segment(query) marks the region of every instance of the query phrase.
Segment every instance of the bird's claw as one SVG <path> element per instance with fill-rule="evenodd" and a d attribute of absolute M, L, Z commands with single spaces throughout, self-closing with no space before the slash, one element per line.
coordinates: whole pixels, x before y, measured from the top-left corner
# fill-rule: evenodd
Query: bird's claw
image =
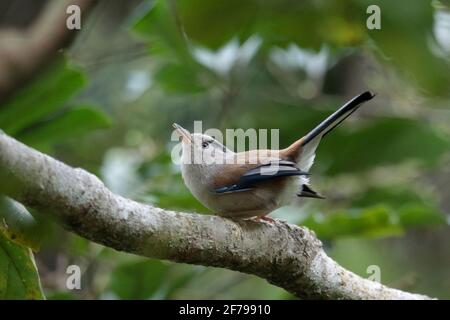
<path fill-rule="evenodd" d="M 264 221 L 271 223 L 275 223 L 275 220 L 265 215 L 261 215 L 263 216 L 259 216 L 255 217 L 255 221 L 259 222 Z"/>

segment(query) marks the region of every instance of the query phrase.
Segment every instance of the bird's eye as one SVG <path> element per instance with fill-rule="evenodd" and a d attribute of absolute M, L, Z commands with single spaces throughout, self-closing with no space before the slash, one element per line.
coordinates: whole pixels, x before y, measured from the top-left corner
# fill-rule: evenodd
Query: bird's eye
<path fill-rule="evenodd" d="M 207 148 L 209 146 L 209 142 L 207 141 L 203 141 L 202 144 L 202 148 Z"/>

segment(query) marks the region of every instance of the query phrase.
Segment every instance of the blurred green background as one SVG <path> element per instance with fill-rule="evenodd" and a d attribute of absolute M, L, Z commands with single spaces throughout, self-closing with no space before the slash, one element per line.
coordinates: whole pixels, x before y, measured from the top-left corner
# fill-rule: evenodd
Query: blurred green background
<path fill-rule="evenodd" d="M 311 179 L 316 189 L 326 196 L 326 201 L 307 199 L 276 211 L 272 216 L 312 228 L 324 243 L 327 253 L 346 268 L 364 277 L 369 277 L 371 266 L 380 266 L 382 284 L 450 300 L 450 152 L 450 14 L 448 1 L 335 1 L 189 0 L 119 1 L 99 1 L 85 20 L 73 44 L 49 67 L 29 81 L 28 85 L 0 104 L 0 128 L 12 136 L 73 166 L 85 168 L 99 176 L 111 190 L 121 195 L 168 209 L 202 213 L 209 213 L 189 192 L 182 182 L 179 168 L 170 161 L 172 123 L 176 122 L 192 130 L 194 120 L 202 120 L 204 128 L 280 129 L 281 147 L 289 145 L 350 98 L 366 90 L 377 92 L 376 97 L 324 140 L 318 151 Z M 97 299 L 241 299 L 293 299 L 292 295 L 256 277 L 226 270 L 146 259 L 108 249 L 67 232 L 46 220 L 45 214 L 30 210 L 39 227 L 30 240 L 12 239 L 6 228 L 0 229 L 0 298 Z M 40 12 L 25 1 L 1 1 L 0 27 L 4 28 L 25 23 Z M 66 290 L 66 267 L 72 264 L 80 265 L 82 272 L 81 290 Z M 368 30 L 366 7 L 375 3 L 381 8 L 381 30 Z M 24 244 L 33 248 L 41 286 L 31 263 L 9 269 L 15 256 L 20 261 L 30 258 Z M 26 209 L 4 198 L 0 203 L 0 216 Z"/>

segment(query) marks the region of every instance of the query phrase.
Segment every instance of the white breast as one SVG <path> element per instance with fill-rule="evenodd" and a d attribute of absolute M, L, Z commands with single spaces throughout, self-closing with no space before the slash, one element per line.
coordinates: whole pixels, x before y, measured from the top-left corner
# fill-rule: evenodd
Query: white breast
<path fill-rule="evenodd" d="M 211 191 L 212 186 L 211 183 L 213 181 L 212 177 L 214 173 L 215 169 L 215 165 L 209 165 L 205 166 L 198 164 L 194 164 L 190 165 L 182 165 L 181 169 L 183 179 L 186 185 L 192 194 L 201 202 L 210 209 L 214 209 L 211 207 L 212 197 L 213 195 Z"/>

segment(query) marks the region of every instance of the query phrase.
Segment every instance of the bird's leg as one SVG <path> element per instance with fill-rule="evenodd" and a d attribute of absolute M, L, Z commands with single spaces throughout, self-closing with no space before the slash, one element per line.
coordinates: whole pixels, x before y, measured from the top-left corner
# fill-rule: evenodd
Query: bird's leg
<path fill-rule="evenodd" d="M 261 222 L 259 221 L 263 220 L 261 221 L 266 221 L 270 223 L 275 223 L 275 220 L 271 218 L 266 215 L 260 215 L 262 216 L 257 216 L 255 219 L 255 221 Z"/>

